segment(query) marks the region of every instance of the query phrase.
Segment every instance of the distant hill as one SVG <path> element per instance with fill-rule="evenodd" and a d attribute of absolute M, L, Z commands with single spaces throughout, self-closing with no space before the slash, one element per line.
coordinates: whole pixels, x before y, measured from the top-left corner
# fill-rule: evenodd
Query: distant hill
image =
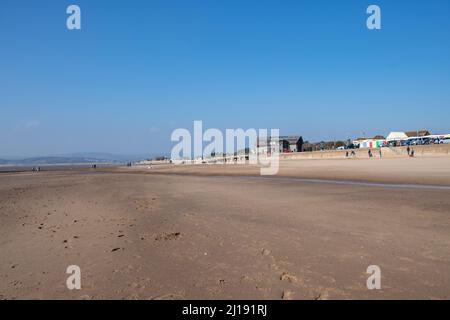
<path fill-rule="evenodd" d="M 0 160 L 0 164 L 6 165 L 10 164 L 11 165 L 34 165 L 55 164 L 66 164 L 81 163 L 79 164 L 89 163 L 112 162 L 112 161 L 102 159 L 90 158 L 65 157 L 34 157 L 32 158 L 21 159 L 13 160 Z"/>
<path fill-rule="evenodd" d="M 21 159 L 0 159 L 0 165 L 43 165 L 50 164 L 48 165 L 61 164 L 78 164 L 101 163 L 120 163 L 131 162 L 153 158 L 156 155 L 117 155 L 106 153 L 96 153 L 92 152 L 90 153 L 77 153 L 60 155 L 37 157 L 33 157 Z"/>
<path fill-rule="evenodd" d="M 136 161 L 150 158 L 153 156 L 149 154 L 124 155 L 118 154 L 103 153 L 93 152 L 81 152 L 77 153 L 73 153 L 60 155 L 55 155 L 57 156 L 73 158 L 78 158 L 97 159 L 105 161 L 120 162 Z"/>

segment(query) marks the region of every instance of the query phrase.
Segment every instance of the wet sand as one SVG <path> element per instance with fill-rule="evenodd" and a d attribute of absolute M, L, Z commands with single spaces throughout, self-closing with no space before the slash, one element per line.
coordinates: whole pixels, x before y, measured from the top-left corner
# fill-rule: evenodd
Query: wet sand
<path fill-rule="evenodd" d="M 448 159 L 423 159 L 322 160 L 283 161 L 279 177 L 259 178 L 257 168 L 245 166 L 155 166 L 151 169 L 141 168 L 122 168 L 99 170 L 46 171 L 37 173 L 0 173 L 0 298 L 9 299 L 326 299 L 450 299 L 450 188 L 450 167 Z M 66 268 L 70 265 L 80 265 L 82 290 L 66 289 Z M 368 265 L 378 265 L 382 271 L 381 290 L 367 290 Z M 440 189 L 421 185 L 445 187 Z M 411 187 L 402 184 L 416 184 Z"/>
<path fill-rule="evenodd" d="M 299 160 L 281 160 L 277 177 L 291 177 L 307 179 L 353 181 L 396 184 L 408 184 L 450 185 L 450 157 L 430 158 L 392 158 L 355 159 Z M 165 164 L 153 166 L 151 170 L 146 166 L 127 168 L 125 172 L 156 173 L 168 173 L 186 175 L 211 176 L 260 176 L 260 170 L 258 166 L 234 164 L 220 165 L 181 165 L 177 166 Z M 123 171 L 122 167 L 113 170 Z"/>

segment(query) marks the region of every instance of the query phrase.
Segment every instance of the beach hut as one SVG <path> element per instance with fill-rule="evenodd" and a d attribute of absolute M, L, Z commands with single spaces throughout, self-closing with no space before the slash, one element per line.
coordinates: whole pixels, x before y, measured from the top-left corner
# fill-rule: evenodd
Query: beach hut
<path fill-rule="evenodd" d="M 383 137 L 381 136 L 375 136 L 377 137 L 367 139 L 365 140 L 359 141 L 359 148 L 378 148 L 382 147 L 385 143 L 385 141 Z"/>

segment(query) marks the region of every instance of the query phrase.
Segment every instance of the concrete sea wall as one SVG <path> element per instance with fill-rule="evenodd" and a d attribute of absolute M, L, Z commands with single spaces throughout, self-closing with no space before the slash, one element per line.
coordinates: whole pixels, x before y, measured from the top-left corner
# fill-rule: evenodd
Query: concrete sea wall
<path fill-rule="evenodd" d="M 280 158 L 285 160 L 294 159 L 345 159 L 347 151 L 349 152 L 349 158 L 368 158 L 368 149 L 354 149 L 356 155 L 352 156 L 350 155 L 352 150 L 338 150 L 316 151 L 312 152 L 290 153 L 280 155 Z M 409 147 L 414 150 L 414 157 L 435 157 L 450 156 L 450 144 L 436 144 L 434 145 L 422 145 Z M 382 157 L 392 158 L 399 157 L 407 157 L 407 147 L 386 147 L 379 149 L 371 149 L 374 158 L 380 158 L 380 149 Z"/>

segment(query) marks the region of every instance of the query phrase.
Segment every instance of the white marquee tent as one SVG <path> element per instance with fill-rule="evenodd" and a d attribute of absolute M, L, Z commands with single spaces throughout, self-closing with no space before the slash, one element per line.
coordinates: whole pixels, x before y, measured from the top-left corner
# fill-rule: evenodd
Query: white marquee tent
<path fill-rule="evenodd" d="M 408 138 L 408 136 L 403 132 L 392 132 L 387 136 L 386 140 L 389 141 L 398 140 L 402 140 Z"/>

